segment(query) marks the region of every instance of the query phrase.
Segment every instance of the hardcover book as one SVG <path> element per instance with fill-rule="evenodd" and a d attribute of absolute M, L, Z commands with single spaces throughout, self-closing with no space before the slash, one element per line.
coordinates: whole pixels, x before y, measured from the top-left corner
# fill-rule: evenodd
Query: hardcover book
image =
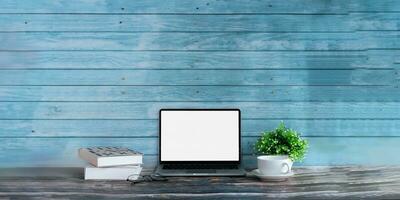
<path fill-rule="evenodd" d="M 79 148 L 79 157 L 96 167 L 107 167 L 127 165 L 141 165 L 143 162 L 143 154 L 139 152 L 127 148 L 121 147 L 93 147 L 89 148 Z"/>
<path fill-rule="evenodd" d="M 141 172 L 142 168 L 138 165 L 134 166 L 133 164 L 133 166 L 129 166 L 111 167 L 98 168 L 93 166 L 88 166 L 85 168 L 84 179 L 87 180 L 127 180 L 128 178 L 131 180 L 136 180 L 139 176 Z"/>

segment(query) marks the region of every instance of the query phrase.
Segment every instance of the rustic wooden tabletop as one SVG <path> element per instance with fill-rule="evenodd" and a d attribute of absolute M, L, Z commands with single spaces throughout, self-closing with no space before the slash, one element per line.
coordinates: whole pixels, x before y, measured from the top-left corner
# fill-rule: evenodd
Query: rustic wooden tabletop
<path fill-rule="evenodd" d="M 400 199 L 400 167 L 367 167 L 353 166 L 351 167 L 317 167 L 295 168 L 296 175 L 283 182 L 261 182 L 257 178 L 249 177 L 182 177 L 170 178 L 165 182 L 146 182 L 133 185 L 125 181 L 86 181 L 82 179 L 82 170 L 78 168 L 58 169 L 47 168 L 5 169 L 0 169 L 0 199 L 122 199 L 264 199 L 268 198 L 275 199 L 284 198 L 307 199 L 356 199 L 360 198 L 367 199 Z"/>

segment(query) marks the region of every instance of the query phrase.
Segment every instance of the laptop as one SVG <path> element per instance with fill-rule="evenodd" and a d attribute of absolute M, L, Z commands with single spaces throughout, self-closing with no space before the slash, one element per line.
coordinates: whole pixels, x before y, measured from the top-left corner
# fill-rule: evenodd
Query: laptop
<path fill-rule="evenodd" d="M 241 168 L 240 127 L 240 109 L 161 109 L 159 113 L 159 165 L 155 172 L 163 176 L 245 176 L 245 171 Z"/>

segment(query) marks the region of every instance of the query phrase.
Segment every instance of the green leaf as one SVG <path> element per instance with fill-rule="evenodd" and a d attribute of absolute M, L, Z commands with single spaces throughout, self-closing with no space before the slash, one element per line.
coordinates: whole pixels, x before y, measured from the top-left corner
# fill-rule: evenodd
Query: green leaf
<path fill-rule="evenodd" d="M 299 161 L 304 158 L 308 148 L 308 142 L 304 139 L 301 138 L 299 133 L 292 129 L 286 127 L 283 121 L 282 121 L 275 130 L 269 131 L 265 131 L 261 134 L 260 138 L 256 141 L 254 150 L 258 153 L 261 154 L 275 155 L 280 154 L 286 154 L 294 161 Z"/>

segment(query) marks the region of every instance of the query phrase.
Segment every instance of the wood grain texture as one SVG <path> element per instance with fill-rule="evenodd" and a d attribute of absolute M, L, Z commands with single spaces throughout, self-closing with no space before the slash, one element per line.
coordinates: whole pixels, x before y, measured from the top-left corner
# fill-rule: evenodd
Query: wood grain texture
<path fill-rule="evenodd" d="M 260 51 L 243 51 L 239 52 L 231 51 L 180 51 L 176 52 L 166 51 L 156 51 L 158 52 L 146 51 L 142 52 L 136 51 L 17 51 L 0 51 L 0 70 L 5 69 L 360 69 L 366 68 L 379 69 L 385 69 L 396 68 L 395 62 L 400 63 L 399 57 L 400 50 L 370 50 L 366 51 Z"/>
<path fill-rule="evenodd" d="M 356 102 L 360 101 L 367 102 L 388 102 L 399 101 L 398 96 L 400 89 L 394 86 L 247 86 L 243 85 L 239 86 L 217 86 L 212 86 L 0 86 L 0 101 L 36 101 L 40 102 L 51 101 L 63 101 L 69 102 L 80 101 L 103 102 L 117 101 L 118 102 L 146 101 L 159 102 L 177 101 L 194 102 L 220 101 L 229 102 L 240 102 L 287 101 L 292 102 L 305 101 L 318 102 L 322 101 L 341 102 Z"/>
<path fill-rule="evenodd" d="M 240 14 L 222 15 L 178 15 L 174 14 L 152 15 L 134 15 L 82 14 L 78 15 L 74 14 L 24 14 L 0 15 L 0 31 L 5 32 L 28 31 L 48 31 L 101 32 L 105 31 L 122 32 L 189 32 L 193 31 L 200 32 L 223 32 L 227 31 L 242 32 L 339 32 L 384 30 L 389 31 L 399 30 L 398 22 L 400 17 L 400 13 L 352 13 L 340 15 L 297 15 L 289 14 L 267 15 L 244 15 Z"/>
<path fill-rule="evenodd" d="M 136 0 L 38 0 L 34 1 L 12 0 L 0 0 L 0 137 L 3 144 L 0 156 L 0 166 L 76 166 L 84 164 L 77 160 L 75 153 L 78 147 L 88 145 L 120 145 L 136 148 L 146 153 L 146 166 L 154 166 L 157 160 L 157 113 L 160 108 L 240 108 L 243 112 L 243 138 L 244 162 L 247 167 L 255 167 L 255 157 L 252 153 L 252 144 L 263 130 L 271 130 L 282 120 L 310 139 L 310 151 L 303 165 L 376 164 L 400 164 L 397 158 L 400 123 L 400 59 L 399 21 L 400 3 L 395 0 L 310 0 L 306 3 L 298 0 L 279 1 L 271 0 L 188 0 L 184 1 Z"/>
<path fill-rule="evenodd" d="M 0 107 L 1 119 L 158 119 L 158 113 L 160 108 L 240 108 L 242 111 L 242 119 L 394 119 L 398 120 L 400 117 L 400 103 L 396 102 L 1 102 Z"/>
<path fill-rule="evenodd" d="M 366 14 L 362 13 L 352 13 L 351 15 L 353 16 L 356 22 L 354 23 L 353 21 L 354 27 L 357 30 L 365 30 L 363 31 L 372 30 L 381 30 L 392 31 L 399 30 L 400 27 L 399 24 L 400 13 L 370 13 Z"/>
<path fill-rule="evenodd" d="M 280 1 L 268 0 L 259 1 L 255 2 L 251 0 L 226 0 L 222 1 L 214 0 L 192 0 L 182 2 L 178 0 L 174 0 L 160 3 L 160 0 L 153 0 L 149 1 L 143 0 L 133 2 L 128 0 L 95 0 L 91 1 L 79 0 L 75 0 L 71 1 L 63 0 L 55 2 L 50 0 L 40 0 L 27 3 L 22 0 L 12 1 L 14 0 L 2 0 L 0 3 L 3 5 L 0 10 L 0 13 L 122 13 L 134 13 L 138 14 L 151 13 L 201 14 L 210 13 L 219 13 L 223 14 L 238 13 L 262 13 L 266 14 L 275 13 L 312 14 L 324 14 L 328 13 L 333 14 L 342 14 L 350 12 L 365 12 L 369 11 L 382 12 L 395 12 L 400 10 L 396 0 L 383 0 L 379 1 L 371 0 L 338 0 L 326 1 L 314 0 L 310 1 L 306 4 L 300 0 L 292 0 L 284 2 Z"/>
<path fill-rule="evenodd" d="M 56 198 L 75 199 L 286 199 L 290 198 L 298 199 L 400 199 L 398 188 L 400 186 L 399 167 L 368 167 L 346 166 L 344 167 L 298 167 L 294 169 L 296 174 L 288 180 L 283 182 L 261 182 L 252 176 L 244 177 L 179 177 L 169 178 L 167 182 L 150 182 L 133 185 L 123 181 L 82 181 L 83 170 L 76 168 L 63 170 L 48 168 L 36 168 L 2 169 L 0 173 L 31 171 L 42 175 L 28 177 L 8 176 L 1 177 L 0 182 L 1 189 L 0 198 L 25 199 L 31 198 L 40 199 Z"/>
<path fill-rule="evenodd" d="M 144 120 L 108 120 L 102 119 L 100 120 L 0 120 L 0 137 L 5 137 L 9 138 L 16 137 L 109 137 L 158 137 L 158 121 L 154 119 Z M 400 136 L 399 130 L 400 124 L 399 120 L 381 119 L 383 120 L 373 119 L 352 120 L 350 119 L 302 119 L 293 119 L 289 120 L 283 120 L 288 127 L 295 128 L 302 136 L 321 137 L 319 136 L 334 137 L 344 137 L 348 136 L 355 137 L 387 137 Z M 281 120 L 265 119 L 247 119 L 242 121 L 242 136 L 259 136 L 263 131 L 272 130 L 277 127 Z M 382 133 L 382 127 L 384 127 L 384 136 Z"/>
<path fill-rule="evenodd" d="M 11 33 L 7 32 L 0 33 L 0 37 L 2 44 L 0 51 L 53 50 L 63 51 L 70 50 L 115 50 L 158 51 L 162 50 L 175 51 L 199 51 L 203 50 L 216 51 L 226 50 L 243 51 L 274 51 L 295 50 L 299 51 L 328 50 L 358 50 L 381 49 L 396 49 L 400 44 L 398 38 L 400 34 L 395 31 L 380 31 L 364 32 L 346 33 L 273 33 L 247 33 L 239 32 L 209 33 L 201 32 L 181 33 L 183 32 L 147 33 L 101 32 L 86 33 L 78 32 L 15 32 Z"/>
<path fill-rule="evenodd" d="M 312 1 L 312 6 L 303 4 L 301 1 L 293 1 L 289 4 L 273 1 L 260 1 L 256 3 L 248 0 L 246 1 L 229 1 L 229 4 L 225 1 L 208 1 L 204 0 L 198 1 L 187 1 L 183 2 L 175 0 L 161 3 L 157 0 L 149 1 L 140 1 L 132 2 L 124 0 L 108 1 L 89 1 L 76 0 L 71 2 L 69 1 L 60 1 L 56 3 L 48 0 L 37 1 L 34 6 L 32 4 L 7 0 L 2 0 L 2 4 L 4 5 L 0 11 L 6 13 L 173 13 L 180 14 L 189 13 L 193 14 L 208 13 L 275 13 L 283 12 L 304 13 L 326 12 L 339 13 L 346 13 L 347 4 L 341 4 L 341 1 L 336 1 L 332 3 L 317 1 Z M 336 5 L 330 7 L 327 5 L 332 5 Z"/>
<path fill-rule="evenodd" d="M 0 150 L 8 153 L 0 155 L 0 160 L 7 160 L 1 167 L 26 167 L 26 162 L 31 166 L 41 166 L 39 167 L 52 166 L 62 167 L 71 166 L 84 166 L 84 162 L 77 157 L 77 149 L 82 147 L 99 146 L 121 146 L 135 149 L 144 153 L 144 165 L 147 167 L 154 167 L 157 163 L 157 148 L 158 139 L 154 137 L 143 138 L 131 138 L 127 137 L 121 138 L 115 137 L 111 138 L 107 137 L 97 138 L 92 137 L 88 138 L 51 138 L 2 138 L 2 142 L 7 145 L 0 146 Z M 359 138 L 351 137 L 345 139 L 338 137 L 307 137 L 309 144 L 309 152 L 304 160 L 296 165 L 343 165 L 356 163 L 362 165 L 393 165 L 400 164 L 400 159 L 396 156 L 400 148 L 399 146 L 400 138 L 376 137 L 363 137 Z M 244 137 L 242 140 L 243 163 L 246 168 L 255 168 L 257 159 L 252 148 L 257 137 Z M 385 145 L 385 149 L 380 147 Z M 365 149 L 360 152 L 359 149 Z"/>
<path fill-rule="evenodd" d="M 260 52 L 255 51 L 251 52 L 237 52 L 231 51 L 217 52 L 202 52 L 184 51 L 180 52 L 160 51 L 155 52 L 149 51 L 142 52 L 130 51 L 61 51 L 44 51 L 0 52 L 0 70 L 3 69 L 348 69 L 371 68 L 381 69 L 382 68 L 394 68 L 394 63 L 400 52 L 395 50 L 387 51 L 381 51 L 321 51 L 305 52 L 301 51 L 275 52 L 266 51 Z"/>
<path fill-rule="evenodd" d="M 146 85 L 150 86 L 169 85 L 268 85 L 375 85 L 386 86 L 392 84 L 397 76 L 396 70 L 392 69 L 372 70 L 360 69 L 358 70 L 255 70 L 1 70 L 0 77 L 0 85 L 65 85 L 75 86 L 79 85 Z M 221 77 L 230 77 L 228 79 Z"/>
<path fill-rule="evenodd" d="M 347 32 L 372 22 L 368 21 L 370 15 L 354 16 L 358 18 L 363 17 L 363 21 L 354 19 L 357 22 L 362 22 L 363 24 L 348 23 L 354 20 L 346 20 L 353 18 L 346 15 L 322 15 L 317 17 L 313 15 L 178 15 L 174 14 L 160 15 L 94 15 L 90 14 L 86 15 L 64 14 L 66 15 L 52 14 L 20 14 L 16 15 L 0 15 L 0 30 L 5 31 L 64 31 L 101 32 L 105 31 L 122 32 L 190 32 L 194 31 L 199 32 L 224 32 L 228 31 L 241 32 L 323 32 Z M 376 18 L 372 23 L 378 23 L 380 18 Z M 384 17 L 384 22 L 389 23 Z M 371 29 L 372 25 L 367 27 Z"/>

